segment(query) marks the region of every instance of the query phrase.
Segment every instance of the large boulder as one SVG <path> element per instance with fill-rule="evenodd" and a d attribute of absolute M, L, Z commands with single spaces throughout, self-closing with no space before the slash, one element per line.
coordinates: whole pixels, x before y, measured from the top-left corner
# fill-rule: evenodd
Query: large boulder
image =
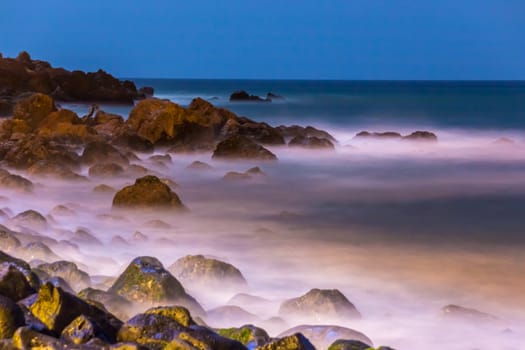
<path fill-rule="evenodd" d="M 334 145 L 330 140 L 323 138 L 319 138 L 314 136 L 310 137 L 300 136 L 296 136 L 289 142 L 289 146 L 294 147 L 301 147 L 311 149 L 334 149 Z"/>
<path fill-rule="evenodd" d="M 260 319 L 254 314 L 250 313 L 238 306 L 230 305 L 222 306 L 207 311 L 206 315 L 206 319 L 208 323 L 214 326 L 235 327 L 240 326 L 244 324 L 259 323 Z"/>
<path fill-rule="evenodd" d="M 164 183 L 157 177 L 149 175 L 141 178 L 136 179 L 135 184 L 125 187 L 116 193 L 113 200 L 113 207 L 118 208 L 159 208 L 183 210 L 185 207 L 176 193 L 171 190 L 169 186 Z"/>
<path fill-rule="evenodd" d="M 224 337 L 238 341 L 250 349 L 253 349 L 258 346 L 261 346 L 271 341 L 268 333 L 264 329 L 251 325 L 245 325 L 237 328 L 223 328 L 217 330 L 218 334 Z"/>
<path fill-rule="evenodd" d="M 84 163 L 90 165 L 97 163 L 115 163 L 121 165 L 128 165 L 129 161 L 127 157 L 117 149 L 113 146 L 103 141 L 94 141 L 87 144 L 84 149 L 81 158 Z"/>
<path fill-rule="evenodd" d="M 165 270 L 161 262 L 155 258 L 151 257 L 136 257 L 130 264 L 122 274 L 118 278 L 111 287 L 108 292 L 117 294 L 133 302 L 142 304 L 157 305 L 169 303 L 176 304 L 186 307 L 190 310 L 198 315 L 204 314 L 204 311 L 195 299 L 188 294 L 180 283 L 169 271 Z"/>
<path fill-rule="evenodd" d="M 315 322 L 345 320 L 357 318 L 361 317 L 360 313 L 350 301 L 337 289 L 329 290 L 313 289 L 302 296 L 285 301 L 281 305 L 279 311 L 279 315 L 289 318 L 298 318 L 302 320 L 307 320 Z"/>
<path fill-rule="evenodd" d="M 53 98 L 47 95 L 40 93 L 34 93 L 20 99 L 16 104 L 13 111 L 13 119 L 25 121 L 33 130 L 50 114 L 56 110 Z"/>
<path fill-rule="evenodd" d="M 213 154 L 213 158 L 222 159 L 240 159 L 263 160 L 277 160 L 277 157 L 271 152 L 262 146 L 257 144 L 247 137 L 239 135 L 233 135 L 217 145 Z"/>
<path fill-rule="evenodd" d="M 49 283 L 45 283 L 40 289 L 37 297 L 33 304 L 29 308 L 32 315 L 38 319 L 52 334 L 60 335 L 65 328 L 78 317 L 82 315 L 91 319 L 101 326 L 109 340 L 114 342 L 116 338 L 116 333 L 123 323 L 109 313 L 101 309 L 86 302 L 81 299 L 62 290 Z"/>
<path fill-rule="evenodd" d="M 78 297 L 89 302 L 94 303 L 99 303 L 103 305 L 110 312 L 119 318 L 124 320 L 129 318 L 129 313 L 132 308 L 133 303 L 118 294 L 92 288 L 87 288 L 82 290 L 78 293 Z"/>
<path fill-rule="evenodd" d="M 12 337 L 17 328 L 22 326 L 25 324 L 25 320 L 23 312 L 21 308 L 17 304 L 7 297 L 0 295 L 0 339 L 4 339 Z"/>
<path fill-rule="evenodd" d="M 437 142 L 438 138 L 437 137 L 434 133 L 427 131 L 416 131 L 404 137 L 403 136 L 403 140 L 416 141 L 424 141 Z"/>
<path fill-rule="evenodd" d="M 284 337 L 299 333 L 303 334 L 318 349 L 326 349 L 337 340 L 344 339 L 354 340 L 368 344 L 369 348 L 372 346 L 372 342 L 367 336 L 360 332 L 347 328 L 338 326 L 326 325 L 301 325 L 282 332 L 278 337 Z"/>
<path fill-rule="evenodd" d="M 169 271 L 180 281 L 189 288 L 197 288 L 205 286 L 214 289 L 220 290 L 229 289 L 227 290 L 243 289 L 247 286 L 247 282 L 241 272 L 234 266 L 228 263 L 215 259 L 206 257 L 202 255 L 189 255 L 179 259 L 169 267 Z"/>

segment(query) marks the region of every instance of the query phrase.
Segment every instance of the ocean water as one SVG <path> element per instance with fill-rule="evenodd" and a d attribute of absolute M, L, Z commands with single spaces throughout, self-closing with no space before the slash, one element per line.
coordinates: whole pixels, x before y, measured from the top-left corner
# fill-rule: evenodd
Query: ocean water
<path fill-rule="evenodd" d="M 106 245 L 98 253 L 110 255 L 118 264 L 91 263 L 93 253 L 73 257 L 94 269 L 91 273 L 113 275 L 136 255 L 154 255 L 167 265 L 185 254 L 203 254 L 229 261 L 239 268 L 248 280 L 251 293 L 277 302 L 263 317 L 276 316 L 280 301 L 301 295 L 312 288 L 339 288 L 363 314 L 363 319 L 339 324 L 368 334 L 376 345 L 384 344 L 400 350 L 419 348 L 461 350 L 523 349 L 525 334 L 525 224 L 525 82 L 351 82 L 136 79 L 137 86 L 152 85 L 157 95 L 186 106 L 197 95 L 244 116 L 275 125 L 288 124 L 311 125 L 329 130 L 338 140 L 335 151 L 322 152 L 281 147 L 269 147 L 280 160 L 274 163 L 247 161 L 224 162 L 212 159 L 211 154 L 172 154 L 173 162 L 163 167 L 148 160 L 149 154 L 138 154 L 142 165 L 180 184 L 174 189 L 191 211 L 182 217 L 151 212 L 147 218 L 135 213 L 123 213 L 124 220 L 107 220 L 104 215 L 111 212 L 111 197 L 92 194 L 96 179 L 85 185 L 50 183 L 41 192 L 42 201 L 20 197 L 10 205 L 15 213 L 30 206 L 46 214 L 59 203 L 75 203 L 83 208 L 80 216 L 58 222 L 66 229 L 85 224 Z M 431 130 L 438 135 L 438 143 L 354 139 L 354 134 L 362 130 L 411 132 L 415 130 Z M 500 321 L 486 324 L 443 317 L 441 306 L 456 304 L 494 314 Z M 241 89 L 261 96 L 270 91 L 286 98 L 274 103 L 229 103 L 229 93 Z M 229 182 L 221 179 L 227 171 L 243 171 L 259 165 L 268 176 L 247 182 Z M 207 308 L 223 305 L 231 296 L 216 290 L 191 290 Z M 124 248 L 113 247 L 109 239 L 117 234 L 129 240 L 138 228 L 150 237 L 149 242 Z M 211 171 L 193 172 L 186 167 L 195 159 L 211 164 Z M 103 181 L 117 189 L 131 182 L 135 178 L 112 178 Z M 172 225 L 170 229 L 146 227 L 145 221 L 158 218 Z M 131 107 L 101 106 L 105 110 L 127 115 Z M 65 105 L 83 115 L 89 106 Z M 290 326 L 317 320 L 287 320 Z M 284 330 L 274 329 L 272 336 Z"/>

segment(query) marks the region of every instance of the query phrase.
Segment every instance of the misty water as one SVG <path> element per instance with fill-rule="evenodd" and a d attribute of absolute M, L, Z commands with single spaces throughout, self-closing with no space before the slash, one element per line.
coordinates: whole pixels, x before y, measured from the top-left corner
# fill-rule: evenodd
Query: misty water
<path fill-rule="evenodd" d="M 57 240 L 69 240 L 78 227 L 88 228 L 104 245 L 81 245 L 77 251 L 50 242 L 50 246 L 60 258 L 74 261 L 93 276 L 117 276 L 135 256 L 155 255 L 166 267 L 187 254 L 202 254 L 226 261 L 238 267 L 248 281 L 248 290 L 213 290 L 202 288 L 188 291 L 207 309 L 224 305 L 239 291 L 269 299 L 265 305 L 238 305 L 257 315 L 272 337 L 298 324 L 336 324 L 363 332 L 377 345 L 387 345 L 397 349 L 523 349 L 525 336 L 525 224 L 523 205 L 525 198 L 525 138 L 522 129 L 524 109 L 516 108 L 510 118 L 499 127 L 490 115 L 508 110 L 506 103 L 474 99 L 487 106 L 501 105 L 502 111 L 486 108 L 478 123 L 471 123 L 475 110 L 451 123 L 439 122 L 439 108 L 420 120 L 425 106 L 416 113 L 411 103 L 406 119 L 393 109 L 391 119 L 382 119 L 378 111 L 360 110 L 344 120 L 344 105 L 332 110 L 335 114 L 324 117 L 318 109 L 301 119 L 301 111 L 309 110 L 303 101 L 294 108 L 294 91 L 284 90 L 290 101 L 272 106 L 232 105 L 223 99 L 228 87 L 207 91 L 184 91 L 184 96 L 219 96 L 217 103 L 260 121 L 268 121 L 275 125 L 292 123 L 325 127 L 339 141 L 335 151 L 300 150 L 284 147 L 269 147 L 279 158 L 278 162 L 214 161 L 209 153 L 184 155 L 172 154 L 173 162 L 162 166 L 148 160 L 149 154 L 137 154 L 142 160 L 134 162 L 178 183 L 173 189 L 190 210 L 183 214 L 155 211 L 137 213 L 111 210 L 113 193 L 93 193 L 93 187 L 103 183 L 118 189 L 135 181 L 134 176 L 77 183 L 27 176 L 37 185 L 34 194 L 24 195 L 2 191 L 1 205 L 15 214 L 30 208 L 48 215 L 56 205 L 65 205 L 75 212 L 70 215 L 53 215 L 48 228 L 41 233 Z M 278 315 L 280 301 L 301 295 L 313 288 L 340 289 L 364 316 L 360 320 L 296 319 L 281 314 L 287 325 L 269 325 L 262 321 Z M 438 143 L 364 139 L 355 139 L 354 135 L 363 129 L 374 131 L 394 130 L 405 134 L 428 127 L 438 136 Z M 498 316 L 498 321 L 482 323 L 446 317 L 440 309 L 447 304 L 456 304 Z M 222 178 L 227 171 L 244 171 L 258 165 L 267 175 L 250 180 L 228 181 Z M 207 162 L 213 168 L 201 171 L 186 168 L 195 160 Z M 186 103 L 180 90 L 174 89 L 164 95 L 182 104 Z M 217 326 L 241 326 L 240 320 L 230 319 Z M 128 241 L 130 245 L 117 245 L 111 241 L 117 235 Z M 137 230 L 147 236 L 148 241 L 136 241 L 133 237 Z M 447 108 L 445 115 L 459 115 L 457 108 Z M 84 114 L 86 106 L 70 106 Z M 442 106 L 442 100 L 435 96 L 434 105 Z M 168 225 L 152 224 L 150 220 L 160 220 Z M 503 101 L 515 98 L 503 92 Z M 112 107 L 125 115 L 126 109 Z"/>

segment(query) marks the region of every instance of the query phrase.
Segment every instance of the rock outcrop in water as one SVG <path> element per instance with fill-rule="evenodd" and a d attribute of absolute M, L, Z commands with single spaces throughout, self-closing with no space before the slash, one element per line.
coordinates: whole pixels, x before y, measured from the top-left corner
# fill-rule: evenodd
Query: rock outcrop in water
<path fill-rule="evenodd" d="M 255 95 L 251 95 L 247 92 L 243 90 L 239 90 L 232 93 L 229 98 L 230 102 L 270 102 L 273 100 L 267 98 L 265 99 Z"/>
<path fill-rule="evenodd" d="M 271 152 L 262 146 L 257 144 L 245 136 L 238 135 L 234 135 L 223 141 L 218 144 L 213 154 L 213 158 L 222 159 L 251 159 L 269 161 L 277 160 L 277 157 Z"/>

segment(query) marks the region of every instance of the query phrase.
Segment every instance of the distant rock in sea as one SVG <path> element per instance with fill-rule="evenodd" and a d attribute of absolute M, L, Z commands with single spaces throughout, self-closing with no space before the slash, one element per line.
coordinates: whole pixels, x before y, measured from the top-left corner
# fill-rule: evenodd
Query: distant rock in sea
<path fill-rule="evenodd" d="M 244 90 L 240 90 L 240 91 L 233 92 L 230 96 L 230 102 L 240 101 L 255 102 L 270 102 L 273 100 L 266 98 L 266 99 L 256 95 L 251 95 L 245 91 Z"/>

